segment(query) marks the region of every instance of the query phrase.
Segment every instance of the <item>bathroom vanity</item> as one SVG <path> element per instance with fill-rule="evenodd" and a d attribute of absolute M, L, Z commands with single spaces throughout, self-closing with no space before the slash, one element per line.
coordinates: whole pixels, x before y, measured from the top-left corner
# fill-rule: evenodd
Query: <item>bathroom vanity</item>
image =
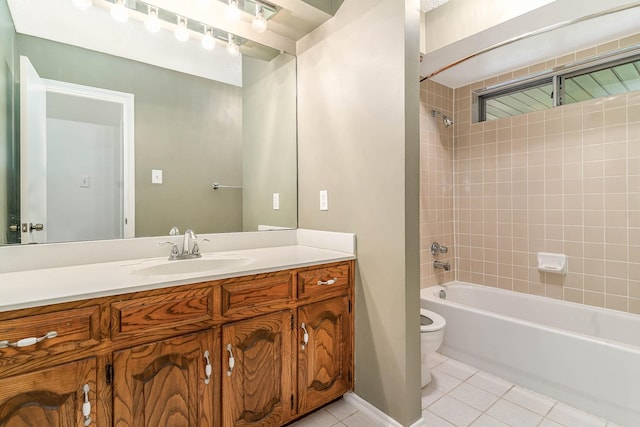
<path fill-rule="evenodd" d="M 353 303 L 354 257 L 328 257 L 306 260 L 291 268 L 261 267 L 262 273 L 235 267 L 236 273 L 227 273 L 201 280 L 187 280 L 181 272 L 179 280 L 160 279 L 155 287 L 148 276 L 129 292 L 83 298 L 66 297 L 70 301 L 0 311 L 0 425 L 113 426 L 275 426 L 287 423 L 337 398 L 353 387 Z M 72 283 L 84 280 L 72 275 L 74 267 L 50 269 L 52 281 L 61 280 L 53 270 L 63 270 Z M 300 254 L 314 250 L 294 246 L 277 249 L 282 253 Z M 247 252 L 268 254 L 269 248 Z M 140 263 L 126 268 L 139 268 Z"/>

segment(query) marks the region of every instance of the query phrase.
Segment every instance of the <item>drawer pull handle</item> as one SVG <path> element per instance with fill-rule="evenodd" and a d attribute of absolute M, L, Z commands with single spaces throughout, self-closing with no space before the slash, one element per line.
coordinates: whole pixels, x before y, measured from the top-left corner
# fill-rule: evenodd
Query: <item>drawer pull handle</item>
<path fill-rule="evenodd" d="M 205 384 L 209 384 L 211 379 L 212 370 L 212 366 L 210 362 L 209 354 L 208 350 L 204 352 L 204 357 L 206 362 L 205 369 L 205 381 L 204 379 Z"/>
<path fill-rule="evenodd" d="M 228 362 L 229 368 L 227 371 L 227 376 L 231 376 L 233 370 L 235 365 L 235 359 L 232 352 L 232 345 L 228 344 L 226 348 L 229 354 L 229 358 Z"/>
<path fill-rule="evenodd" d="M 82 410 L 84 418 L 84 425 L 85 427 L 90 425 L 92 421 L 91 416 L 90 418 L 91 410 L 91 405 L 90 403 L 88 394 L 90 390 L 89 384 L 85 384 L 83 387 L 84 401 L 82 406 Z"/>
<path fill-rule="evenodd" d="M 32 337 L 26 338 L 13 342 L 9 342 L 8 340 L 0 341 L 0 348 L 15 347 L 25 347 L 33 345 L 42 341 L 46 339 L 51 339 L 57 336 L 57 331 L 48 331 L 44 336 L 38 337 Z"/>
<path fill-rule="evenodd" d="M 306 324 L 302 322 L 301 327 L 301 328 L 304 332 L 303 338 L 303 342 L 301 348 L 303 350 L 304 350 L 309 341 L 309 336 L 308 332 L 306 328 Z"/>
<path fill-rule="evenodd" d="M 319 286 L 326 285 L 332 285 L 336 283 L 337 283 L 338 279 L 336 276 L 335 278 L 325 281 L 321 281 L 321 280 L 317 282 L 318 287 Z"/>

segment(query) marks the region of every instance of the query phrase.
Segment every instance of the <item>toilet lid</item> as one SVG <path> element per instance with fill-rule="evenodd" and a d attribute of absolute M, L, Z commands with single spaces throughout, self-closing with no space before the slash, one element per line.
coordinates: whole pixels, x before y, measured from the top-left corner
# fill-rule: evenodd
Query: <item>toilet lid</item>
<path fill-rule="evenodd" d="M 428 317 L 421 314 L 420 316 L 421 326 L 425 326 L 433 324 L 433 321 Z"/>
<path fill-rule="evenodd" d="M 440 330 L 444 328 L 446 324 L 445 318 L 434 312 L 425 309 L 421 309 L 420 313 L 421 327 L 420 325 L 421 332 L 430 332 Z"/>

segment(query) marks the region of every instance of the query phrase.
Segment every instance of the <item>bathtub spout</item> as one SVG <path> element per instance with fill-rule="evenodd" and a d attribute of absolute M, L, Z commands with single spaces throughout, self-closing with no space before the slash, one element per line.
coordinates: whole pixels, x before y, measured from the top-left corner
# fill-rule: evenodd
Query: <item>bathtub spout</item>
<path fill-rule="evenodd" d="M 450 264 L 451 263 L 447 262 L 438 261 L 437 260 L 433 262 L 433 267 L 436 269 L 444 269 L 444 271 L 449 271 L 450 269 Z"/>

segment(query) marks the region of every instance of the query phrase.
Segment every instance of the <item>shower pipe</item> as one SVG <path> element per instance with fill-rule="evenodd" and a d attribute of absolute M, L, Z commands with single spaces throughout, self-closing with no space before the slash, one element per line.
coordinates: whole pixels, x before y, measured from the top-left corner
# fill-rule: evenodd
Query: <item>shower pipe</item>
<path fill-rule="evenodd" d="M 427 76 L 420 79 L 420 83 L 431 78 L 447 70 L 460 64 L 483 54 L 494 50 L 531 37 L 539 35 L 575 24 L 587 21 L 596 18 L 635 8 L 640 6 L 640 1 L 634 3 L 625 5 L 577 18 L 567 20 L 520 35 L 480 50 L 474 53 L 460 59 L 435 71 Z"/>

